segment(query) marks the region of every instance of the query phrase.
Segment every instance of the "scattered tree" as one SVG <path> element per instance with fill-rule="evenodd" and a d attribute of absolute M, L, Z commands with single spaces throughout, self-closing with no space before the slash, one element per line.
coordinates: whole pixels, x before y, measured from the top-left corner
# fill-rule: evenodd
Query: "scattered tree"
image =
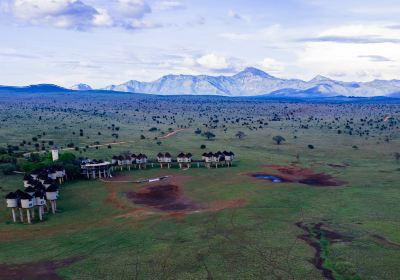
<path fill-rule="evenodd" d="M 276 142 L 277 145 L 280 145 L 282 142 L 286 141 L 285 138 L 279 135 L 277 136 L 275 136 L 271 139 Z"/>
<path fill-rule="evenodd" d="M 240 131 L 238 131 L 235 135 L 238 139 L 242 139 L 247 136 L 246 135 L 244 132 Z"/>
<path fill-rule="evenodd" d="M 208 131 L 203 134 L 209 141 L 211 138 L 215 138 L 217 136 L 215 134 L 209 131 Z"/>

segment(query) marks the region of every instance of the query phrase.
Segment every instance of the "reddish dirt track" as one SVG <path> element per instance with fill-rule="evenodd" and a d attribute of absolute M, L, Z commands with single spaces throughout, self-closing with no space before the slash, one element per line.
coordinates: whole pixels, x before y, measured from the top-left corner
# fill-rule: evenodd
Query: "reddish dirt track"
<path fill-rule="evenodd" d="M 168 133 L 169 134 L 163 135 L 157 138 L 163 139 L 168 138 L 176 134 L 181 131 L 186 130 L 184 129 L 178 129 L 180 130 L 176 130 Z"/>

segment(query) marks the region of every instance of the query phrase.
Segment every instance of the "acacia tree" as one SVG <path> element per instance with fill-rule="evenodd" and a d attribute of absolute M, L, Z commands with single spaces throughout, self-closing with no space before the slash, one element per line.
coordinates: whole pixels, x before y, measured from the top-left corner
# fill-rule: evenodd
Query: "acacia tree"
<path fill-rule="evenodd" d="M 235 135 L 238 139 L 242 139 L 247 136 L 244 132 L 240 131 L 238 131 Z"/>
<path fill-rule="evenodd" d="M 209 140 L 212 138 L 214 138 L 217 136 L 215 134 L 209 131 L 206 132 L 205 131 L 203 135 Z"/>
<path fill-rule="evenodd" d="M 283 142 L 287 140 L 283 137 L 279 135 L 275 136 L 271 139 L 276 142 L 277 145 L 279 145 Z"/>

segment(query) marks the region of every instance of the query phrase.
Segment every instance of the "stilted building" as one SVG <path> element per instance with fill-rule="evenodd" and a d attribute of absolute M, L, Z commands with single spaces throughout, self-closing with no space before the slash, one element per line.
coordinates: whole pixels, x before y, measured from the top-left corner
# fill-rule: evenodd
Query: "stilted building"
<path fill-rule="evenodd" d="M 189 168 L 191 167 L 192 159 L 192 154 L 190 153 L 184 154 L 186 153 L 180 153 L 177 157 L 177 161 L 179 165 L 180 168 L 187 167 L 185 168 Z"/>
<path fill-rule="evenodd" d="M 170 153 L 166 152 L 165 154 L 160 152 L 157 156 L 157 160 L 160 165 L 160 166 L 162 169 L 164 164 L 169 168 L 171 167 L 172 159 L 172 157 Z"/>
<path fill-rule="evenodd" d="M 86 160 L 81 162 L 81 174 L 88 178 L 86 179 L 107 178 L 112 177 L 111 172 L 111 163 L 109 162 L 104 161 L 100 160 Z"/>

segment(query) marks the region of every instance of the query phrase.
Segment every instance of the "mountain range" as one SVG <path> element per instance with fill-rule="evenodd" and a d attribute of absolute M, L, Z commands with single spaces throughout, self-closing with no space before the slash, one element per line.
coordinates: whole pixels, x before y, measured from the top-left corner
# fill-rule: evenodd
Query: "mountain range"
<path fill-rule="evenodd" d="M 356 96 L 365 97 L 398 95 L 400 92 L 400 80 L 376 80 L 369 82 L 346 82 L 336 81 L 323 76 L 318 76 L 309 81 L 305 81 L 297 79 L 283 79 L 272 76 L 267 73 L 255 68 L 250 67 L 232 76 L 184 75 L 166 75 L 155 81 L 151 82 L 141 82 L 136 80 L 132 80 L 119 85 L 109 85 L 102 90 L 155 94 L 168 95 L 179 95 L 183 94 L 206 95 L 239 96 L 254 96 L 265 95 L 277 97 L 328 97 L 341 95 L 344 96 Z"/>
<path fill-rule="evenodd" d="M 0 91 L 31 92 L 53 92 L 98 91 L 123 92 L 164 95 L 207 95 L 230 96 L 248 96 L 300 98 L 313 98 L 343 96 L 370 97 L 383 96 L 400 98 L 400 80 L 375 80 L 368 82 L 346 82 L 338 81 L 322 76 L 317 76 L 309 81 L 305 81 L 298 79 L 284 79 L 272 76 L 261 70 L 250 67 L 232 76 L 186 75 L 166 75 L 152 82 L 142 82 L 135 80 L 131 80 L 125 83 L 118 85 L 112 85 L 99 89 L 94 89 L 90 86 L 86 84 L 77 84 L 68 89 L 54 85 L 42 84 L 23 87 L 0 86 Z"/>

